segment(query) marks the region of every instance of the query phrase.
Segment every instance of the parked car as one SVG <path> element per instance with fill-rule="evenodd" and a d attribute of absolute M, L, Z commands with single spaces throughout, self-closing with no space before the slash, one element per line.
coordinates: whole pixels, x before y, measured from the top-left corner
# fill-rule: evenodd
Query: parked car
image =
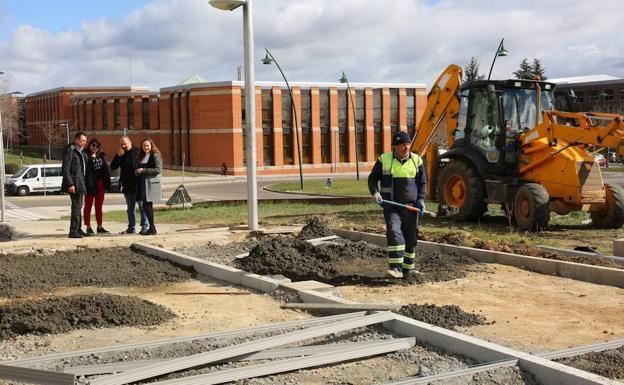
<path fill-rule="evenodd" d="M 600 154 L 595 154 L 594 157 L 595 157 L 595 161 L 598 162 L 600 167 L 602 167 L 606 166 L 607 162 L 607 161 L 604 155 Z"/>
<path fill-rule="evenodd" d="M 116 193 L 121 193 L 121 187 L 120 180 L 118 176 L 113 176 L 115 177 L 111 177 L 111 192 Z"/>
<path fill-rule="evenodd" d="M 36 164 L 34 165 L 28 165 L 23 167 L 10 177 L 4 186 L 6 194 L 24 196 L 37 192 L 61 192 L 62 177 L 61 164 Z"/>

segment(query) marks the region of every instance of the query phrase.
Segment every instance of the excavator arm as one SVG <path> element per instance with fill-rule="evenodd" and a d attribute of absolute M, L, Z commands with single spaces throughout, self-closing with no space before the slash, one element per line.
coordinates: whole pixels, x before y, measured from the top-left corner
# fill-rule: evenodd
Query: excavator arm
<path fill-rule="evenodd" d="M 427 97 L 427 105 L 418 125 L 416 134 L 411 145 L 411 151 L 420 155 L 424 156 L 435 132 L 441 122 L 446 121 L 446 131 L 449 147 L 452 146 L 454 138 L 454 131 L 457 125 L 457 115 L 459 111 L 459 91 L 461 87 L 463 70 L 460 66 L 453 64 L 447 67 L 437 79 L 434 83 Z"/>

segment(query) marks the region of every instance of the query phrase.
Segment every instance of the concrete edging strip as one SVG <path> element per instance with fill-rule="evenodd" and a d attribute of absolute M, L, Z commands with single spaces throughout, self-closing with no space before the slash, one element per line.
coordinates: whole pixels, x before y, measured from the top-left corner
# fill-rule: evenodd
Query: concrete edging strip
<path fill-rule="evenodd" d="M 624 288 L 624 269 L 620 269 L 569 262 L 488 250 L 423 241 L 418 241 L 418 249 L 423 250 L 461 253 L 480 262 L 489 263 L 495 263 L 513 266 L 532 271 L 549 275 L 563 277 L 596 284 L 607 285 Z M 386 239 L 384 235 L 372 234 L 361 232 L 332 229 L 332 231 L 343 238 L 355 241 L 362 240 L 384 247 L 386 246 Z"/>
<path fill-rule="evenodd" d="M 280 361 L 272 363 L 262 364 L 239 368 L 228 369 L 221 371 L 177 379 L 156 382 L 153 384 L 164 385 L 205 385 L 225 383 L 239 380 L 297 370 L 301 369 L 335 363 L 407 349 L 414 345 L 415 340 L 407 338 L 408 339 L 398 339 L 378 341 L 368 343 L 366 347 L 352 347 L 337 351 L 316 354 L 309 356 Z"/>
<path fill-rule="evenodd" d="M 55 385 L 74 385 L 76 380 L 74 374 L 65 373 L 61 373 L 37 369 L 20 367 L 2 364 L 4 365 L 0 365 L 0 378 L 19 381 L 22 382 Z"/>
<path fill-rule="evenodd" d="M 373 314 L 337 322 L 330 325 L 322 325 L 271 337 L 263 338 L 206 352 L 169 360 L 164 363 L 159 363 L 118 374 L 91 380 L 90 385 L 121 385 L 148 379 L 162 375 L 211 363 L 221 360 L 291 343 L 327 335 L 387 321 L 394 319 L 395 315 L 390 312 L 380 312 Z"/>

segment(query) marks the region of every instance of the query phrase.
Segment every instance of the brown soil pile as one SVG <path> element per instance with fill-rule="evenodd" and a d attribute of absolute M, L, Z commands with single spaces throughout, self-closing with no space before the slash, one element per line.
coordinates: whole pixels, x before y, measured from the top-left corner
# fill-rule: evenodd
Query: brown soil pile
<path fill-rule="evenodd" d="M 192 270 L 176 266 L 168 262 L 159 260 L 134 252 L 127 248 L 108 248 L 104 249 L 82 249 L 74 251 L 61 251 L 49 254 L 41 253 L 34 253 L 26 255 L 6 255 L 0 256 L 0 297 L 13 297 L 36 292 L 48 292 L 58 287 L 95 286 L 100 287 L 123 286 L 131 286 L 146 287 L 171 282 L 179 282 L 187 280 L 193 277 Z"/>
<path fill-rule="evenodd" d="M 453 330 L 458 326 L 463 326 L 463 327 L 488 324 L 485 317 L 475 314 L 465 312 L 459 307 L 455 305 L 447 305 L 439 306 L 432 304 L 416 305 L 418 304 L 410 304 L 400 307 L 398 313 L 407 317 L 434 325 Z"/>
<path fill-rule="evenodd" d="M 41 300 L 19 302 L 0 307 L 0 341 L 18 335 L 31 334 L 62 333 L 77 329 L 109 327 L 110 326 L 148 326 L 160 324 L 176 316 L 164 307 L 138 298 L 113 295 L 79 295 L 75 296 L 50 298 Z"/>
<path fill-rule="evenodd" d="M 621 348 L 599 352 L 592 352 L 579 356 L 561 359 L 557 361 L 566 365 L 590 372 L 592 372 L 605 377 L 618 380 L 624 380 L 624 347 L 619 347 Z"/>
<path fill-rule="evenodd" d="M 383 277 L 387 267 L 386 253 L 384 249 L 364 242 L 354 242 L 346 241 L 340 244 L 327 244 L 312 246 L 308 242 L 289 237 L 279 237 L 261 241 L 250 253 L 249 256 L 236 261 L 237 267 L 255 273 L 265 275 L 283 275 L 293 280 L 315 280 L 336 285 L 361 284 L 371 285 L 376 284 L 384 285 L 398 282 L 395 280 L 388 280 Z M 421 273 L 408 280 L 397 281 L 404 283 L 415 283 L 443 281 L 464 277 L 476 262 L 472 259 L 457 255 L 418 251 L 416 258 L 416 267 Z"/>
<path fill-rule="evenodd" d="M 328 228 L 326 223 L 319 218 L 315 217 L 308 220 L 307 224 L 303 227 L 297 238 L 301 240 L 307 240 L 317 238 L 325 237 L 333 235 L 333 232 Z"/>
<path fill-rule="evenodd" d="M 611 261 L 598 257 L 594 258 L 581 256 L 565 256 L 554 253 L 545 252 L 536 247 L 522 243 L 515 244 L 511 244 L 503 242 L 497 242 L 480 239 L 469 233 L 460 231 L 455 233 L 445 234 L 420 234 L 422 240 L 458 246 L 464 246 L 487 250 L 497 251 L 529 256 L 586 264 L 616 268 L 621 268 L 623 267 Z"/>

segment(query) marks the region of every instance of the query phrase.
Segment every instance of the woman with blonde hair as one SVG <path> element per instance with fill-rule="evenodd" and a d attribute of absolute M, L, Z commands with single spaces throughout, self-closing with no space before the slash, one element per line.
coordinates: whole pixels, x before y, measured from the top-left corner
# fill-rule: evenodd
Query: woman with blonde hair
<path fill-rule="evenodd" d="M 162 157 L 160 152 L 151 138 L 145 138 L 141 143 L 140 150 L 138 154 L 136 163 L 137 165 L 135 172 L 139 178 L 137 186 L 137 197 L 142 213 L 146 214 L 150 226 L 148 230 L 139 232 L 142 235 L 155 235 L 157 233 L 154 221 L 154 212 L 153 203 L 161 200 L 162 191 L 161 189 Z"/>

